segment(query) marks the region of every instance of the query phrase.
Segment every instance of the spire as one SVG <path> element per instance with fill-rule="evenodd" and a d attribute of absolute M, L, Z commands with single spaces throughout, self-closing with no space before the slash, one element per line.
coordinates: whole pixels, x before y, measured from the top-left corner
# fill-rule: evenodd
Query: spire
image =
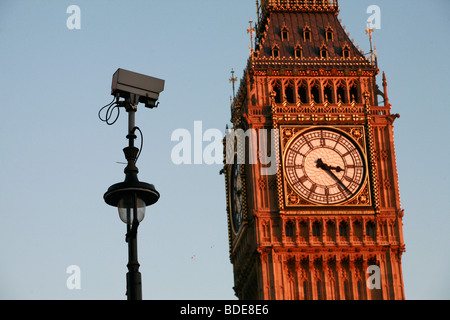
<path fill-rule="evenodd" d="M 367 22 L 367 29 L 364 31 L 369 35 L 370 49 L 370 60 L 371 64 L 377 66 L 376 47 L 374 52 L 373 45 L 372 35 L 374 31 L 374 29 L 370 27 L 372 26 L 371 23 L 370 18 Z"/>
<path fill-rule="evenodd" d="M 250 17 L 249 23 L 250 25 L 248 29 L 247 28 L 247 33 L 250 33 L 251 39 L 251 43 L 249 47 L 250 51 L 250 55 L 252 54 L 253 50 L 253 35 L 255 31 L 255 28 L 253 26 L 253 22 L 251 18 Z"/>
<path fill-rule="evenodd" d="M 259 15 L 260 9 L 259 2 L 260 1 L 256 0 L 257 17 L 257 23 L 260 19 L 260 13 Z"/>
<path fill-rule="evenodd" d="M 233 67 L 231 73 L 231 78 L 229 80 L 230 83 L 232 83 L 233 96 L 233 100 L 235 97 L 235 82 L 237 81 L 237 77 L 234 77 L 234 72 L 235 74 Z"/>
<path fill-rule="evenodd" d="M 383 75 L 382 82 L 384 94 L 384 104 L 385 106 L 389 105 L 389 100 L 387 90 L 387 83 L 385 73 L 383 70 Z"/>

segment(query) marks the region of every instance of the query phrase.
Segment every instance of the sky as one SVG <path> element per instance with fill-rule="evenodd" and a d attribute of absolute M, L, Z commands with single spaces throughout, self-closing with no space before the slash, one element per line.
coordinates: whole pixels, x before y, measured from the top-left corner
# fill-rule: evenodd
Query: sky
<path fill-rule="evenodd" d="M 148 208 L 138 232 L 138 249 L 144 299 L 234 299 L 232 266 L 229 259 L 224 178 L 219 164 L 174 164 L 170 154 L 177 143 L 171 140 L 172 133 L 181 128 L 194 134 L 194 123 L 200 120 L 203 132 L 211 128 L 223 131 L 230 120 L 231 68 L 240 79 L 248 58 L 250 37 L 247 33 L 249 19 L 256 20 L 255 0 L 145 0 L 94 0 L 0 0 L 0 299 L 124 300 L 127 268 L 126 225 L 121 222 L 116 209 L 105 204 L 103 196 L 109 186 L 124 180 L 122 148 L 126 146 L 127 119 L 124 111 L 112 127 L 97 118 L 99 109 L 111 101 L 110 91 L 113 74 L 119 67 L 166 80 L 165 89 L 160 96 L 160 106 L 155 109 L 138 108 L 136 124 L 144 133 L 144 146 L 138 163 L 140 180 L 154 184 L 161 195 L 159 202 Z M 373 39 L 377 48 L 379 69 L 386 72 L 392 112 L 402 115 L 395 123 L 395 141 L 401 200 L 405 213 L 403 226 L 406 249 L 402 259 L 406 299 L 450 299 L 450 236 L 449 151 L 448 146 L 450 109 L 448 98 L 450 44 L 448 40 L 450 3 L 446 0 L 421 1 L 417 0 L 341 0 L 339 17 L 362 50 L 369 51 L 369 42 L 365 31 L 369 5 L 377 5 L 381 10 L 380 29 L 374 30 Z M 80 29 L 69 29 L 66 22 L 74 12 L 67 10 L 71 4 L 80 8 Z M 72 265 L 80 272 L 75 288 L 71 287 Z"/>

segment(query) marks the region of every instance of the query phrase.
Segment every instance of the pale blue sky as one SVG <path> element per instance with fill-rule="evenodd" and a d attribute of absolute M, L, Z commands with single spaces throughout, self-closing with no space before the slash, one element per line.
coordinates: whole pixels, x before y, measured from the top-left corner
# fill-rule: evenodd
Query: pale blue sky
<path fill-rule="evenodd" d="M 249 18 L 256 19 L 255 0 L 166 0 L 128 1 L 0 0 L 0 204 L 0 299 L 125 299 L 125 283 L 127 248 L 124 238 L 126 230 L 115 209 L 104 204 L 103 194 L 110 185 L 123 180 L 122 149 L 126 144 L 126 114 L 122 115 L 114 126 L 107 126 L 97 118 L 97 111 L 110 100 L 111 77 L 118 67 L 165 79 L 166 85 L 159 108 L 151 110 L 140 107 L 137 114 L 137 124 L 144 133 L 144 148 L 138 163 L 140 179 L 154 184 L 161 194 L 160 202 L 149 208 L 139 230 L 138 238 L 144 299 L 234 299 L 232 267 L 229 261 L 224 182 L 219 165 L 173 165 L 170 156 L 175 143 L 170 140 L 173 131 L 182 127 L 193 132 L 194 121 L 202 121 L 203 129 L 216 128 L 223 131 L 230 118 L 229 99 L 232 91 L 228 80 L 232 67 L 240 79 L 248 56 L 249 36 L 246 32 Z M 407 299 L 450 299 L 450 234 L 447 229 L 450 222 L 448 151 L 450 107 L 448 103 L 450 4 L 447 0 L 420 1 L 416 0 L 340 0 L 340 17 L 361 49 L 368 51 L 368 39 L 364 32 L 368 6 L 375 4 L 381 8 L 381 29 L 372 36 L 377 47 L 379 68 L 386 72 L 393 112 L 402 115 L 395 123 L 395 140 L 402 206 L 405 210 L 404 225 L 406 252 L 402 258 Z M 81 30 L 68 30 L 66 8 L 74 3 L 81 8 Z M 81 290 L 68 290 L 66 267 L 77 264 L 81 270 Z"/>

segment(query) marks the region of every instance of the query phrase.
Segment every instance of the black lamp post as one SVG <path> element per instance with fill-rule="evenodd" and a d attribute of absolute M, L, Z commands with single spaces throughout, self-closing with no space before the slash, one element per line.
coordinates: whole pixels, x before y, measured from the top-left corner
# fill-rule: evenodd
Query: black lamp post
<path fill-rule="evenodd" d="M 141 101 L 138 95 L 131 94 L 118 106 L 124 106 L 128 114 L 128 133 L 127 138 L 129 142 L 129 146 L 123 149 L 127 161 L 127 165 L 124 171 L 125 175 L 125 181 L 110 186 L 104 195 L 104 199 L 107 204 L 118 208 L 120 218 L 127 226 L 126 242 L 128 243 L 128 251 L 127 296 L 128 300 L 142 300 L 142 286 L 137 253 L 137 231 L 139 224 L 143 219 L 145 215 L 145 208 L 157 202 L 160 196 L 154 185 L 139 181 L 137 175 L 139 171 L 135 164 L 140 150 L 133 145 L 136 138 L 135 114 L 137 109 L 137 104 Z M 135 80 L 135 77 L 130 80 L 130 76 L 138 77 L 139 82 L 145 76 L 144 80 L 150 77 L 137 74 L 121 69 L 114 75 L 113 82 L 113 94 L 124 95 L 123 91 L 115 90 L 114 86 L 117 79 L 116 75 L 121 76 L 117 73 L 121 70 L 123 79 L 127 81 Z"/>

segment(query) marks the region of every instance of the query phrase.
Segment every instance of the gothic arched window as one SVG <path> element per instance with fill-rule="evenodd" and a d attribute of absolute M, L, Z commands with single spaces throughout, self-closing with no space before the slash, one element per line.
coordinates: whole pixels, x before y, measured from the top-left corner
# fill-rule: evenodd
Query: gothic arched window
<path fill-rule="evenodd" d="M 373 221 L 370 221 L 366 223 L 366 235 L 372 238 L 373 240 L 375 237 L 375 225 Z"/>
<path fill-rule="evenodd" d="M 286 26 L 282 26 L 284 27 L 281 30 L 281 38 L 284 42 L 284 40 L 289 40 L 289 32 L 287 27 Z"/>
<path fill-rule="evenodd" d="M 285 96 L 288 103 L 295 103 L 295 94 L 294 85 L 292 83 L 288 83 L 285 89 Z"/>
<path fill-rule="evenodd" d="M 347 103 L 346 95 L 345 84 L 341 83 L 340 82 L 337 86 L 337 98 L 339 102 L 339 100 L 343 103 Z"/>
<path fill-rule="evenodd" d="M 350 99 L 352 102 L 354 101 L 358 103 L 359 101 L 359 97 L 357 85 L 356 83 L 352 83 L 350 86 L 350 90 L 349 91 L 350 95 Z"/>
<path fill-rule="evenodd" d="M 321 223 L 317 221 L 313 223 L 312 228 L 312 233 L 314 237 L 320 237 L 321 233 Z"/>
<path fill-rule="evenodd" d="M 327 83 L 324 88 L 324 99 L 330 103 L 332 103 L 334 102 L 333 97 L 333 89 L 332 84 L 328 83 Z"/>
<path fill-rule="evenodd" d="M 326 40 L 329 41 L 333 41 L 333 28 L 332 30 L 331 26 L 328 26 L 325 31 Z"/>
<path fill-rule="evenodd" d="M 326 46 L 324 45 L 322 45 L 320 49 L 320 58 L 324 59 L 327 58 L 328 58 L 328 50 Z"/>
<path fill-rule="evenodd" d="M 281 84 L 277 81 L 272 85 L 273 91 L 275 94 L 275 103 L 281 103 Z"/>
<path fill-rule="evenodd" d="M 322 289 L 322 284 L 321 280 L 319 280 L 316 282 L 317 290 L 317 300 L 323 300 Z"/>
<path fill-rule="evenodd" d="M 294 55 L 295 53 L 295 58 L 299 59 L 303 58 L 303 48 L 299 45 L 298 44 L 295 48 Z"/>
<path fill-rule="evenodd" d="M 275 58 L 279 58 L 279 47 L 276 45 L 275 44 L 272 48 L 272 57 Z"/>
<path fill-rule="evenodd" d="M 318 83 L 314 83 L 311 87 L 311 100 L 317 103 L 320 103 L 320 92 L 319 88 L 320 88 Z"/>
<path fill-rule="evenodd" d="M 307 103 L 308 101 L 307 87 L 306 83 L 302 82 L 299 84 L 298 91 L 298 97 L 301 103 Z"/>
<path fill-rule="evenodd" d="M 348 235 L 348 224 L 344 221 L 339 224 L 339 235 L 342 237 L 347 237 Z"/>
<path fill-rule="evenodd" d="M 310 27 L 309 26 L 305 26 L 303 29 L 303 33 L 304 41 L 310 41 L 312 40 L 311 31 Z"/>
<path fill-rule="evenodd" d="M 293 238 L 294 236 L 294 223 L 292 221 L 288 221 L 285 225 L 285 231 L 286 237 Z"/>
<path fill-rule="evenodd" d="M 350 58 L 350 49 L 347 44 L 345 46 L 344 44 L 343 51 L 343 58 L 346 59 Z"/>

